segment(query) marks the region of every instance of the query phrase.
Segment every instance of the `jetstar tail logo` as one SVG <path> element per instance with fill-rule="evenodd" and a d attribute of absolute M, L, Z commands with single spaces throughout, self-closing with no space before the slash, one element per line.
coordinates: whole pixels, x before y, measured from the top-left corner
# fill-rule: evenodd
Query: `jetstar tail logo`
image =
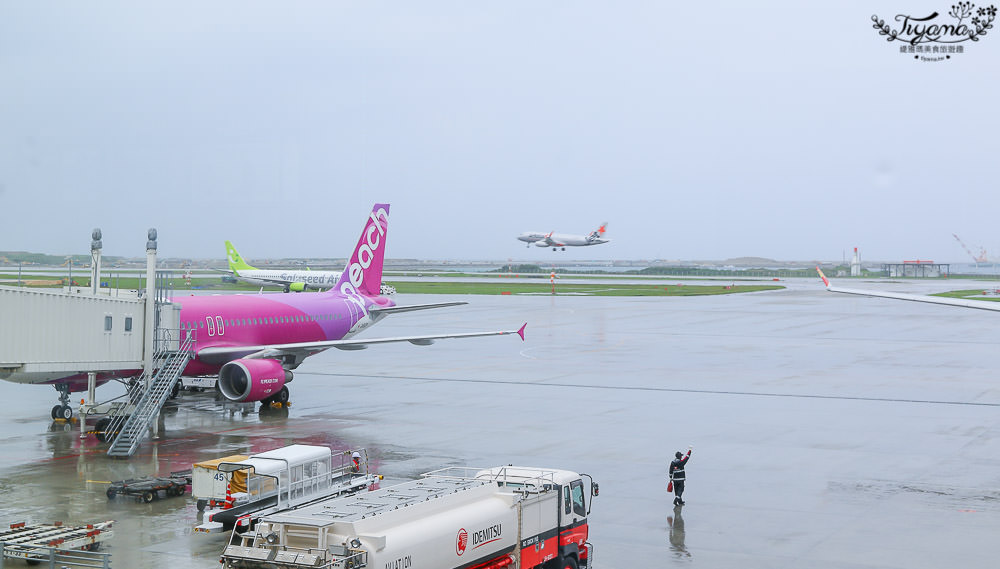
<path fill-rule="evenodd" d="M 456 542 L 456 552 L 459 556 L 463 555 L 467 547 L 468 543 L 468 532 L 463 528 L 458 531 Z"/>

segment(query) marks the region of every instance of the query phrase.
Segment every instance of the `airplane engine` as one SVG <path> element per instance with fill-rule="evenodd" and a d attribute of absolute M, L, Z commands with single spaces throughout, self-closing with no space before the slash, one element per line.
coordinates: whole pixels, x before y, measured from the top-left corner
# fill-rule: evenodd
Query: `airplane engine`
<path fill-rule="evenodd" d="M 289 290 L 292 292 L 303 292 L 307 287 L 305 283 L 301 282 L 296 282 L 289 285 Z"/>
<path fill-rule="evenodd" d="M 544 248 L 549 246 L 549 245 L 546 241 L 543 240 L 534 242 L 535 247 L 540 247 Z"/>
<path fill-rule="evenodd" d="M 227 363 L 220 368 L 218 384 L 220 390 L 225 397 L 235 402 L 254 402 L 264 400 L 279 392 L 287 381 L 291 380 L 291 372 L 285 370 L 279 361 L 272 359 L 238 359 Z"/>

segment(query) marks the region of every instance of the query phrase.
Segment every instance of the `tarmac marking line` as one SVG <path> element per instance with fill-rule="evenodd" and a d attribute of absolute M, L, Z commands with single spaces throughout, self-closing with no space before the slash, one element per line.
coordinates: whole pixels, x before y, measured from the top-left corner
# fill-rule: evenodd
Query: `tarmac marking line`
<path fill-rule="evenodd" d="M 624 391 L 638 391 L 707 394 L 748 396 L 794 398 L 904 403 L 992 407 L 1000 407 L 1000 403 L 916 399 L 900 398 L 803 394 L 736 391 L 630 386 L 592 385 L 568 383 L 540 383 L 505 380 L 487 380 L 440 378 L 409 376 L 396 376 L 332 373 L 313 373 L 314 375 L 382 379 L 395 379 L 415 381 L 430 381 L 528 386 L 539 387 L 564 387 Z"/>

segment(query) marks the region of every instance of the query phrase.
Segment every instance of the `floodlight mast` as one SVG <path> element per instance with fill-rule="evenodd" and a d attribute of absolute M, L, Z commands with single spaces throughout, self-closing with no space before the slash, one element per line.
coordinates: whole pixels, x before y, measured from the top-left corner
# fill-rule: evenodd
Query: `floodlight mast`
<path fill-rule="evenodd" d="M 145 388 L 148 393 L 152 379 L 153 363 L 153 355 L 155 343 L 154 334 L 154 325 L 155 297 L 154 292 L 157 243 L 157 233 L 155 228 L 150 228 L 147 233 L 147 243 L 146 248 L 147 258 L 145 300 L 144 345 L 144 364 Z M 153 420 L 153 434 L 154 438 L 158 436 L 158 420 Z"/>
<path fill-rule="evenodd" d="M 95 228 L 92 232 L 91 255 L 92 259 L 91 266 L 91 289 L 92 295 L 96 295 L 100 286 L 101 263 L 102 237 L 102 233 L 100 228 Z"/>

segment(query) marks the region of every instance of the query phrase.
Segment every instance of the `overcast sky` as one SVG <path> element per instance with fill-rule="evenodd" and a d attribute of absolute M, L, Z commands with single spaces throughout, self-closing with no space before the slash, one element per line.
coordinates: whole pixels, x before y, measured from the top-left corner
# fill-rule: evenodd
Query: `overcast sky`
<path fill-rule="evenodd" d="M 387 256 L 438 259 L 718 259 L 755 255 L 781 260 L 838 260 L 856 245 L 866 260 L 969 260 L 951 233 L 1000 257 L 998 170 L 1000 77 L 1000 24 L 943 63 L 917 61 L 873 30 L 871 16 L 947 14 L 953 0 L 889 0 L 838 2 L 377 2 L 104 2 L 0 0 L 0 250 L 86 254 L 92 227 L 102 227 L 106 255 L 142 256 L 147 227 L 158 228 L 162 256 L 224 257 L 223 239 L 231 239 L 246 257 L 348 256 L 373 202 L 392 203 Z M 524 247 L 515 237 L 526 230 L 586 233 L 608 220 L 610 244 L 564 252 Z"/>

